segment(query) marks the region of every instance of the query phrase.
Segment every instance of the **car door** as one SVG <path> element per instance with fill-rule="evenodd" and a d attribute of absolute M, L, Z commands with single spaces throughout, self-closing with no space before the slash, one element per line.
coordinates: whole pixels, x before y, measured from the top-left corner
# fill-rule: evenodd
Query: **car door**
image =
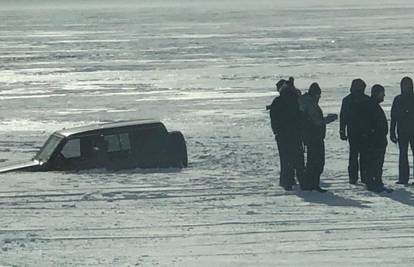
<path fill-rule="evenodd" d="M 137 167 L 146 168 L 151 168 L 162 167 L 165 163 L 165 159 L 167 152 L 166 148 L 167 142 L 167 132 L 164 128 L 157 126 L 146 126 L 135 129 L 130 135 L 131 137 L 131 146 L 133 155 L 136 161 Z"/>
<path fill-rule="evenodd" d="M 104 139 L 107 144 L 107 151 L 109 163 L 107 168 L 115 170 L 119 169 L 132 168 L 136 165 L 133 158 L 131 148 L 130 140 L 130 136 L 128 132 L 120 132 L 118 133 L 104 134 Z"/>
<path fill-rule="evenodd" d="M 99 135 L 88 135 L 90 136 L 77 137 L 68 139 L 62 148 L 58 156 L 62 163 L 60 164 L 64 170 L 79 170 L 97 168 L 105 168 L 107 164 L 106 161 L 106 150 L 103 144 L 103 137 Z"/>

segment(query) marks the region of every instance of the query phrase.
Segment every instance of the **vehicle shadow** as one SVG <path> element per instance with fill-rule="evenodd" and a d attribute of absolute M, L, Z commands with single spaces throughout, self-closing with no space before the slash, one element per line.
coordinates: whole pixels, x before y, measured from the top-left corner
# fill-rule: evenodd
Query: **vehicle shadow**
<path fill-rule="evenodd" d="M 395 189 L 393 192 L 389 193 L 381 193 L 380 195 L 382 196 L 409 206 L 414 206 L 414 194 L 407 190 L 402 188 L 398 188 L 400 189 Z"/>
<path fill-rule="evenodd" d="M 132 169 L 126 169 L 114 170 L 102 168 L 98 168 L 100 169 L 79 170 L 81 171 L 73 172 L 68 172 L 68 173 L 89 174 L 146 174 L 167 173 L 179 173 L 183 171 L 183 169 L 181 168 L 150 168 L 142 169 L 138 168 Z"/>
<path fill-rule="evenodd" d="M 369 204 L 372 202 L 366 201 L 360 201 L 352 199 L 345 198 L 341 196 L 335 194 L 329 191 L 325 193 L 321 193 L 314 191 L 298 191 L 297 190 L 296 195 L 304 200 L 304 201 L 309 202 L 328 205 L 329 206 L 351 207 L 362 208 L 370 208 Z"/>

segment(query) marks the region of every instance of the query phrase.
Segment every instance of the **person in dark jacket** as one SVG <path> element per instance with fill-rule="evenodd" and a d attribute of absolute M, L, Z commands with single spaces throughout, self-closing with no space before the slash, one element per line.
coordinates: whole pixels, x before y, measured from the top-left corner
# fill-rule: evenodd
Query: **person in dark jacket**
<path fill-rule="evenodd" d="M 390 138 L 392 142 L 397 143 L 398 141 L 399 149 L 399 178 L 397 182 L 399 184 L 408 184 L 410 174 L 409 170 L 408 151 L 408 145 L 409 145 L 414 156 L 414 102 L 413 83 L 412 79 L 408 77 L 404 77 L 401 81 L 400 85 L 401 89 L 401 94 L 395 97 L 391 109 L 391 115 Z"/>
<path fill-rule="evenodd" d="M 295 177 L 294 179 L 295 173 L 300 184 L 302 183 L 304 171 L 304 162 L 303 149 L 301 137 L 301 124 L 302 116 L 299 108 L 298 99 L 298 95 L 292 84 L 288 80 L 280 90 L 280 96 L 276 97 L 271 106 L 270 111 L 271 125 L 278 147 L 281 166 L 280 176 L 280 180 L 279 184 L 286 190 L 293 190 L 292 186 L 296 184 Z"/>
<path fill-rule="evenodd" d="M 348 167 L 349 179 L 349 184 L 356 184 L 358 180 L 358 173 L 360 173 L 361 181 L 365 183 L 366 171 L 366 160 L 363 156 L 367 154 L 361 153 L 366 147 L 366 134 L 364 127 L 364 122 L 361 118 L 361 110 L 370 98 L 364 93 L 366 86 L 364 81 L 360 79 L 353 79 L 350 90 L 350 94 L 343 99 L 340 112 L 340 138 L 343 140 L 348 140 L 349 144 L 349 163 Z"/>
<path fill-rule="evenodd" d="M 278 97 L 280 94 L 281 88 L 285 85 L 286 81 L 285 79 L 280 79 L 276 84 L 276 89 L 278 93 L 277 97 L 275 97 L 273 101 L 277 101 Z M 270 110 L 273 103 L 272 101 L 272 104 L 266 106 L 266 110 Z"/>
<path fill-rule="evenodd" d="M 327 124 L 337 119 L 337 115 L 333 114 L 330 114 L 326 117 L 323 116 L 323 112 L 318 103 L 321 96 L 321 90 L 318 83 L 313 83 L 310 87 L 307 93 L 306 93 L 299 98 L 299 102 L 300 108 L 304 115 L 303 126 L 303 134 L 302 134 L 304 143 L 307 149 L 307 156 L 304 181 L 301 186 L 301 189 L 306 190 L 315 190 L 319 192 L 326 192 L 327 190 L 320 188 L 320 177 L 323 171 L 325 160 L 325 146 L 324 141 L 326 133 L 326 124 Z"/>
<path fill-rule="evenodd" d="M 391 191 L 389 189 L 385 188 L 382 180 L 383 166 L 387 144 L 388 124 L 386 116 L 380 105 L 380 103 L 384 101 L 385 91 L 383 86 L 376 84 L 371 88 L 371 97 L 364 109 L 365 111 L 364 116 L 368 117 L 367 129 L 369 130 L 368 147 L 367 153 L 369 157 L 367 170 L 366 185 L 368 190 L 375 192 Z"/>

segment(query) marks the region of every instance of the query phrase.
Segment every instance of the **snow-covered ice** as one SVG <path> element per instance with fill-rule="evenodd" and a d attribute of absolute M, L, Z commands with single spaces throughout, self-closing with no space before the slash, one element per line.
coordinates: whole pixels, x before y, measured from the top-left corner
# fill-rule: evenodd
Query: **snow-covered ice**
<path fill-rule="evenodd" d="M 399 91 L 399 80 L 406 75 L 412 75 L 414 38 L 412 34 L 414 3 L 407 0 L 389 1 L 360 0 L 343 2 L 319 0 L 303 1 L 181 1 L 123 1 L 119 4 L 91 2 L 55 3 L 40 1 L 5 1 L 0 7 L 0 161 L 10 161 L 30 158 L 54 130 L 100 122 L 144 117 L 159 118 L 168 128 L 182 131 L 186 137 L 189 155 L 189 169 L 130 170 L 113 173 L 97 170 L 74 173 L 9 173 L 0 175 L 0 265 L 11 266 L 335 266 L 411 266 L 414 262 L 414 188 L 394 185 L 398 172 L 398 150 L 394 144 L 389 143 L 384 170 L 384 182 L 396 191 L 390 194 L 375 194 L 347 183 L 347 144 L 339 140 L 337 122 L 329 125 L 326 142 L 326 164 L 321 184 L 330 191 L 325 194 L 299 191 L 285 192 L 278 185 L 279 161 L 265 106 L 270 103 L 275 92 L 274 85 L 279 78 L 293 76 L 302 92 L 315 80 L 323 89 L 321 105 L 326 113 L 338 113 L 342 97 L 347 95 L 352 78 L 362 77 L 370 86 L 378 82 L 386 87 L 386 99 L 383 106 L 388 116 L 392 99 Z"/>

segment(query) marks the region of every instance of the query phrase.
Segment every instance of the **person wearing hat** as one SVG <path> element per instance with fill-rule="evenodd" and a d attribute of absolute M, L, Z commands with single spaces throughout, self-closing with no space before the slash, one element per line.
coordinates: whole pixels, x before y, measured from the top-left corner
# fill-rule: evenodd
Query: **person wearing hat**
<path fill-rule="evenodd" d="M 326 124 L 330 123 L 336 120 L 338 116 L 335 114 L 329 114 L 325 117 L 323 116 L 323 112 L 319 105 L 319 100 L 321 96 L 321 90 L 318 83 L 312 83 L 307 93 L 303 94 L 299 99 L 300 110 L 302 111 L 304 116 L 302 129 L 303 133 L 302 135 L 304 144 L 307 149 L 307 156 L 304 179 L 301 185 L 301 189 L 306 190 L 315 190 L 319 192 L 326 192 L 326 190 L 320 187 L 320 177 L 323 171 L 325 160 L 325 146 L 324 141 L 326 133 Z"/>

